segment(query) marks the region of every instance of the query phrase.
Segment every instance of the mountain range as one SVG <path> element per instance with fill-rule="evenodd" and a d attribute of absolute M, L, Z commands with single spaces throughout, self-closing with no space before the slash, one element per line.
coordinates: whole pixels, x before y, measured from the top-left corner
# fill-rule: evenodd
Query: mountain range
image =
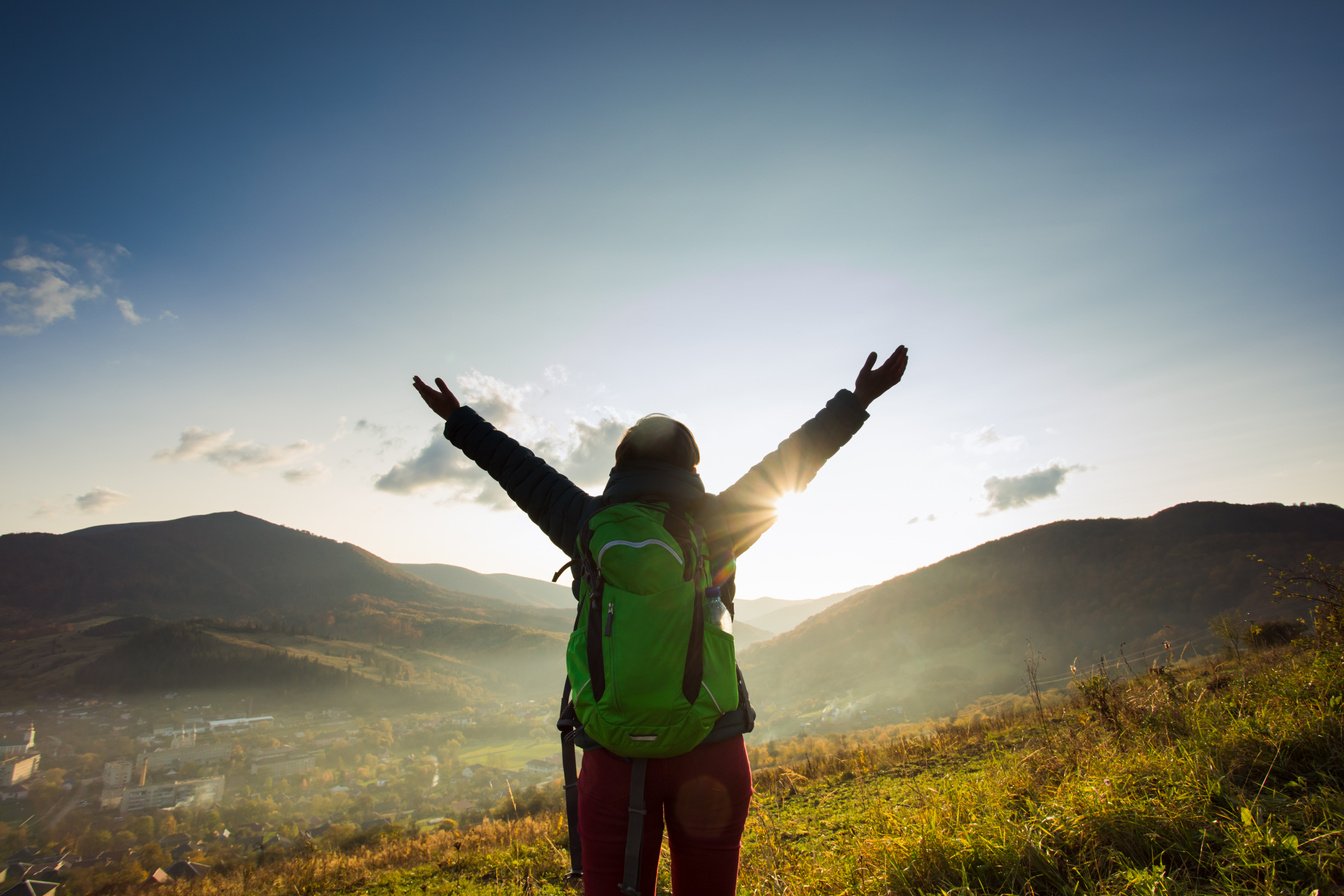
<path fill-rule="evenodd" d="M 370 595 L 408 605 L 421 604 L 464 617 L 487 618 L 505 605 L 498 600 L 437 585 L 404 571 L 359 547 L 280 526 L 235 511 L 172 520 L 93 527 L 61 535 L 25 533 L 0 536 L 0 610 L 15 618 L 88 613 L 141 614 L 170 619 L 197 617 L 300 617 L 333 611 L 353 595 Z M 529 614 L 529 622 L 544 617 Z"/>
<path fill-rule="evenodd" d="M 24 533 L 0 536 L 0 620 L 12 642 L 0 669 L 15 686 L 13 697 L 96 686 L 134 687 L 138 676 L 152 676 L 154 688 L 189 667 L 196 687 L 210 678 L 195 659 L 212 656 L 214 674 L 240 682 L 290 681 L 314 688 L 355 681 L 445 700 L 551 699 L 563 673 L 563 645 L 573 621 L 573 602 L 565 586 L 444 565 L 394 565 L 356 547 L 230 511 L 170 521 L 94 527 L 62 535 Z M 1277 566 L 1290 566 L 1310 553 L 1335 561 L 1344 556 L 1344 510 L 1332 505 L 1235 505 L 1204 502 L 1179 505 L 1147 518 L 1063 521 L 1008 536 L 866 589 L 805 602 L 742 601 L 738 613 L 739 656 L 764 725 L 779 731 L 807 720 L 893 721 L 945 714 L 985 696 L 1021 691 L 1026 651 L 1041 655 L 1040 675 L 1046 683 L 1067 684 L 1068 669 L 1119 657 L 1137 664 L 1213 647 L 1209 619 L 1226 611 L 1256 619 L 1303 616 L 1304 608 L 1275 605 L 1254 554 Z"/>
<path fill-rule="evenodd" d="M 575 600 L 568 583 L 569 573 L 562 576 L 559 584 L 508 574 L 483 574 L 463 567 L 444 564 L 416 564 L 400 563 L 399 569 L 454 592 L 482 595 L 522 606 L 563 610 L 573 614 L 575 607 Z M 774 598 L 737 599 L 734 634 L 739 645 L 747 645 L 766 640 L 790 629 L 824 609 L 862 589 L 854 589 L 848 592 L 807 600 L 786 600 Z"/>
<path fill-rule="evenodd" d="M 283 527 L 235 511 L 172 520 L 94 527 L 62 535 L 27 533 L 0 536 L 0 624 L 12 635 L 52 639 L 56 642 L 30 651 L 15 649 L 0 662 L 15 695 L 115 683 L 123 689 L 169 687 L 185 668 L 199 682 L 201 665 L 217 668 L 220 686 L 268 680 L 264 674 L 249 675 L 243 667 L 273 670 L 278 658 L 293 660 L 287 673 L 269 675 L 274 681 L 318 682 L 312 664 L 339 671 L 355 683 L 377 681 L 409 691 L 456 694 L 463 702 L 492 694 L 509 699 L 552 688 L 561 666 L 554 658 L 572 625 L 572 612 L 516 604 L 486 595 L 446 588 L 411 574 L 358 547 Z M 144 625 L 105 626 L 109 620 L 126 617 L 176 625 L 170 638 L 146 630 Z"/>

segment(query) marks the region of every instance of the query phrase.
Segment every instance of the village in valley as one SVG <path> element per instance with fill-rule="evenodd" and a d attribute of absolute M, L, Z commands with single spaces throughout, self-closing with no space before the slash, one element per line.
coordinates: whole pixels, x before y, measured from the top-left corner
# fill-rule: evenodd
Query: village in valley
<path fill-rule="evenodd" d="M 162 882 L 207 874 L 215 864 L 278 859 L 296 849 L 343 845 L 386 832 L 467 825 L 490 815 L 558 801 L 560 768 L 552 707 L 531 703 L 437 712 L 397 712 L 387 717 L 361 717 L 348 710 L 284 705 L 253 710 L 250 699 L 224 700 L 169 694 L 143 703 L 71 698 L 37 708 L 0 711 L 0 850 L 5 862 L 1 893 L 46 895 L 60 885 L 63 892 L 90 892 L 108 880 Z"/>

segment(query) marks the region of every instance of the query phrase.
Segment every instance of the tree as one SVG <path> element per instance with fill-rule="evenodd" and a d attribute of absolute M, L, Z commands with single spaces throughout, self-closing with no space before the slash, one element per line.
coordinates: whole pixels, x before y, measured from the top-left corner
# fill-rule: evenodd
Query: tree
<path fill-rule="evenodd" d="M 1311 614 L 1318 638 L 1336 644 L 1344 642 L 1344 566 L 1324 561 L 1309 554 L 1293 569 L 1283 569 L 1267 565 L 1267 571 L 1273 587 L 1273 595 L 1276 600 L 1300 600 L 1311 604 Z M 1265 565 L 1264 559 L 1256 557 L 1257 562 Z"/>
<path fill-rule="evenodd" d="M 151 842 L 141 847 L 137 854 L 137 860 L 141 868 L 146 872 L 152 872 L 158 868 L 168 866 L 173 861 L 168 853 L 157 843 Z"/>
<path fill-rule="evenodd" d="M 91 829 L 79 838 L 79 851 L 86 856 L 94 855 L 110 848 L 113 842 L 112 832 L 105 829 Z"/>
<path fill-rule="evenodd" d="M 37 813 L 42 814 L 52 810 L 60 801 L 62 794 L 59 781 L 45 779 L 34 783 L 29 788 L 29 802 Z"/>
<path fill-rule="evenodd" d="M 176 816 L 170 812 L 164 812 L 160 817 L 158 828 L 158 833 L 160 837 L 169 836 L 178 832 L 178 822 Z"/>
<path fill-rule="evenodd" d="M 101 756 L 92 752 L 88 752 L 77 755 L 75 762 L 76 773 L 79 777 L 84 778 L 95 776 L 101 772 L 103 762 Z"/>
<path fill-rule="evenodd" d="M 1211 632 L 1222 641 L 1225 648 L 1234 658 L 1240 659 L 1241 647 L 1245 644 L 1250 632 L 1250 625 L 1247 620 L 1234 611 L 1227 611 L 1214 617 L 1210 623 Z"/>
<path fill-rule="evenodd" d="M 149 815 L 139 815 L 132 820 L 128 828 L 135 838 L 135 842 L 143 844 L 154 840 L 155 834 L 154 818 Z"/>

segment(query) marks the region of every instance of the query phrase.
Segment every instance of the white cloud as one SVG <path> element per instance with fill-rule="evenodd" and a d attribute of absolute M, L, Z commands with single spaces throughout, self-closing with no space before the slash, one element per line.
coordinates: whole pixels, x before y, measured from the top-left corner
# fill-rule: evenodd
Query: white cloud
<path fill-rule="evenodd" d="M 76 272 L 67 265 L 48 261 L 32 256 L 14 256 L 5 262 L 4 267 L 19 274 L 15 280 L 6 280 L 0 295 L 5 304 L 6 315 L 10 322 L 0 326 L 0 333 L 12 335 L 27 335 L 36 333 L 59 320 L 75 317 L 75 307 L 78 302 L 94 299 L 102 294 L 99 286 L 80 281 Z"/>
<path fill-rule="evenodd" d="M 245 472 L 287 464 L 312 453 L 314 446 L 309 442 L 302 440 L 283 446 L 271 446 L 252 441 L 234 439 L 232 430 L 213 432 L 197 427 L 191 427 L 181 433 L 177 447 L 156 452 L 153 456 L 155 460 L 178 461 L 202 459 L 234 472 Z"/>
<path fill-rule="evenodd" d="M 959 435 L 956 439 L 964 450 L 977 454 L 991 454 L 1012 452 L 1020 449 L 1027 443 L 1023 436 L 1003 436 L 997 430 L 996 426 L 991 424 L 972 432 Z"/>
<path fill-rule="evenodd" d="M 283 446 L 271 446 L 250 441 L 231 441 L 206 454 L 205 459 L 232 471 L 242 471 L 285 464 L 312 452 L 313 446 L 308 442 L 303 440 Z"/>
<path fill-rule="evenodd" d="M 34 335 L 61 320 L 75 318 L 78 303 L 97 300 L 113 282 L 111 273 L 117 262 L 130 254 L 123 246 L 102 247 L 91 244 L 78 244 L 64 248 L 50 244 L 33 245 L 21 238 L 8 259 L 0 264 L 0 304 L 3 308 L 3 321 L 0 325 L 0 335 Z"/>
<path fill-rule="evenodd" d="M 1047 498 L 1056 496 L 1060 487 L 1069 473 L 1084 470 L 1081 465 L 1065 466 L 1056 463 L 1044 468 L 1037 468 L 1019 476 L 991 477 L 984 484 L 989 505 L 985 514 L 1020 507 Z"/>
<path fill-rule="evenodd" d="M 325 477 L 329 469 L 324 464 L 315 463 L 302 467 L 296 467 L 284 471 L 281 475 L 288 482 L 297 484 Z"/>
<path fill-rule="evenodd" d="M 87 513 L 101 513 L 127 500 L 128 496 L 122 493 L 106 488 L 98 487 L 89 492 L 79 496 L 74 499 L 75 506 L 79 511 Z"/>
<path fill-rule="evenodd" d="M 566 475 L 578 484 L 595 485 L 604 483 L 613 464 L 615 449 L 629 425 L 612 412 L 606 411 L 596 423 L 581 419 L 572 420 L 568 437 L 561 440 L 544 440 L 537 448 L 542 455 L 553 459 Z"/>
<path fill-rule="evenodd" d="M 579 418 L 570 421 L 563 435 L 545 435 L 528 442 L 526 435 L 545 430 L 541 423 L 524 412 L 523 405 L 527 397 L 539 391 L 534 385 L 514 386 L 476 370 L 457 379 L 456 395 L 491 424 L 533 446 L 536 453 L 581 486 L 603 484 L 614 459 L 614 448 L 628 426 L 612 410 L 599 411 L 596 422 Z M 427 444 L 415 456 L 399 462 L 375 480 L 375 488 L 397 494 L 410 494 L 438 486 L 448 487 L 460 499 L 475 501 L 493 507 L 511 507 L 506 494 L 479 468 L 444 439 L 440 425 L 432 430 Z M 381 428 L 360 420 L 354 428 L 380 435 Z M 559 375 L 555 368 L 547 368 L 546 377 L 553 380 Z"/>
<path fill-rule="evenodd" d="M 475 369 L 457 378 L 458 388 L 455 393 L 461 403 L 470 406 L 484 418 L 499 428 L 506 428 L 521 415 L 521 407 L 527 395 L 534 390 L 531 386 L 516 387 Z"/>
<path fill-rule="evenodd" d="M 436 426 L 431 432 L 428 444 L 414 457 L 398 463 L 376 480 L 375 487 L 381 490 L 406 495 L 437 485 L 453 486 L 460 494 L 481 501 L 481 493 L 490 482 L 488 476 L 465 457 L 442 436 L 441 428 Z"/>
<path fill-rule="evenodd" d="M 117 298 L 116 305 L 120 313 L 125 320 L 132 325 L 137 326 L 144 323 L 144 319 L 135 311 L 133 303 L 129 300 L 124 298 Z"/>
<path fill-rule="evenodd" d="M 220 432 L 210 432 L 198 427 L 191 427 L 181 433 L 178 446 L 172 449 L 165 449 L 155 453 L 154 459 L 179 461 L 198 458 L 215 448 L 225 444 L 232 435 L 232 430 Z"/>

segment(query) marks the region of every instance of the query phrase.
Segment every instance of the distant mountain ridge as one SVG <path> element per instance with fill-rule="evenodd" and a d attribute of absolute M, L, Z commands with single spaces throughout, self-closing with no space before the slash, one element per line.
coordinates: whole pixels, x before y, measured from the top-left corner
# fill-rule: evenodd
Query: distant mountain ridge
<path fill-rule="evenodd" d="M 1310 553 L 1335 561 L 1344 559 L 1344 510 L 1332 505 L 1234 505 L 1205 502 L 1179 505 L 1144 519 L 1101 519 L 1057 522 L 1008 536 L 867 589 L 790 606 L 742 601 L 740 657 L 764 731 L 849 712 L 853 725 L 946 713 L 988 694 L 1020 691 L 1027 644 L 1044 655 L 1041 677 L 1064 685 L 1072 658 L 1085 669 L 1102 654 L 1114 657 L 1122 647 L 1140 663 L 1156 655 L 1164 640 L 1208 648 L 1210 618 L 1228 609 L 1261 620 L 1302 616 L 1306 608 L 1274 604 L 1261 567 L 1246 558 L 1251 553 L 1286 568 Z M 107 676 L 115 639 L 69 632 L 115 617 L 147 617 L 159 624 L 204 619 L 205 633 L 231 647 L 203 650 L 209 641 L 192 641 L 194 654 L 259 658 L 254 668 L 267 669 L 274 651 L 363 679 L 471 702 L 507 691 L 519 698 L 549 700 L 563 675 L 563 644 L 574 620 L 566 588 L 511 576 L 486 576 L 456 567 L 431 565 L 445 588 L 356 547 L 233 512 L 176 520 L 90 528 L 62 535 L 0 535 L 0 622 L 11 636 L 60 638 L 9 652 L 32 692 L 59 693 L 72 684 L 64 668 L 89 664 L 84 681 Z M 772 639 L 761 627 L 779 613 L 808 614 L 826 600 L 834 604 Z M 286 666 L 291 680 L 327 680 L 328 672 Z M 122 675 L 134 675 L 135 664 L 121 663 Z"/>
<path fill-rule="evenodd" d="M 737 599 L 736 604 L 736 621 L 749 623 L 768 633 L 777 634 L 790 630 L 808 619 L 833 605 L 865 590 L 866 586 L 817 598 L 798 600 L 789 600 L 768 597 L 749 599 Z"/>
<path fill-rule="evenodd" d="M 366 598 L 409 606 L 422 606 L 436 613 L 478 620 L 511 621 L 561 631 L 567 624 L 559 614 L 535 610 L 523 612 L 489 596 L 447 589 L 406 572 L 359 547 L 284 527 L 234 511 L 171 520 L 93 527 L 61 535 L 25 533 L 0 536 L 0 610 L 12 618 L 48 618 L 85 613 L 152 616 L 162 619 L 263 617 L 314 618 L 346 607 L 352 599 Z"/>
<path fill-rule="evenodd" d="M 96 527 L 60 535 L 19 534 L 0 536 L 0 623 L 10 635 L 32 639 L 0 660 L 11 694 L 67 694 L 108 687 L 122 692 L 139 688 L 327 688 L 330 699 L 350 700 L 370 683 L 391 689 L 385 697 L 420 697 L 444 706 L 488 699 L 518 699 L 552 691 L 560 679 L 564 639 L 572 625 L 572 613 L 505 602 L 492 596 L 441 587 L 407 572 L 358 547 L 277 525 L 235 511 L 172 520 Z"/>
<path fill-rule="evenodd" d="M 400 563 L 395 565 L 401 570 L 452 591 L 490 596 L 495 599 L 521 605 L 573 611 L 575 601 L 567 584 L 554 583 L 505 573 L 484 574 L 463 567 L 436 563 Z M 568 575 L 561 580 L 567 582 Z"/>
<path fill-rule="evenodd" d="M 1144 519 L 1098 519 L 1052 523 L 1002 538 L 867 589 L 808 620 L 794 630 L 742 652 L 741 661 L 767 724 L 772 712 L 794 718 L 824 709 L 834 712 L 865 710 L 871 718 L 889 720 L 949 712 L 983 695 L 1020 691 L 1024 678 L 1024 657 L 1029 645 L 1045 657 L 1040 675 L 1061 681 L 1074 657 L 1084 669 L 1104 655 L 1151 653 L 1169 639 L 1177 653 L 1190 639 L 1209 644 L 1209 620 L 1227 610 L 1259 620 L 1305 616 L 1305 608 L 1274 603 L 1262 567 L 1247 558 L 1253 553 L 1280 567 L 1291 567 L 1309 553 L 1335 560 L 1344 559 L 1344 510 L 1334 505 L 1239 505 L 1199 502 L 1175 506 Z"/>
<path fill-rule="evenodd" d="M 445 564 L 399 563 L 397 568 L 453 591 L 484 595 L 519 606 L 558 609 L 572 614 L 575 609 L 575 600 L 568 584 L 570 578 L 567 572 L 558 584 L 504 573 L 484 574 L 462 567 Z M 817 613 L 864 589 L 860 588 L 816 599 L 788 600 L 775 598 L 737 599 L 734 632 L 739 648 L 763 641 L 789 630 Z"/>

